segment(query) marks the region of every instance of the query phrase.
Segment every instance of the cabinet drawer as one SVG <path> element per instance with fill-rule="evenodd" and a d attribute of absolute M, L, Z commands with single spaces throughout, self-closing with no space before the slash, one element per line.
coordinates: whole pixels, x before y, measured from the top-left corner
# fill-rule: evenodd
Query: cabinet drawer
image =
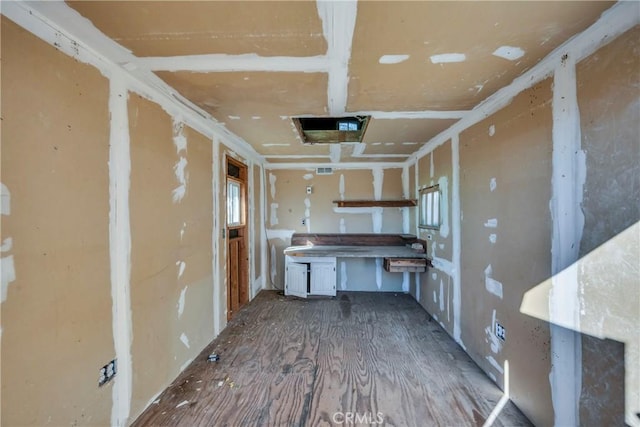
<path fill-rule="evenodd" d="M 427 259 L 421 258 L 384 258 L 384 267 L 386 271 L 391 272 L 427 272 Z"/>

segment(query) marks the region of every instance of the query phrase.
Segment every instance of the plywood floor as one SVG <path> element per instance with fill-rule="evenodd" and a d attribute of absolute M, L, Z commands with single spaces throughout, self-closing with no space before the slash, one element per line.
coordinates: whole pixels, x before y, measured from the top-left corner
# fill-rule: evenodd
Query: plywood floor
<path fill-rule="evenodd" d="M 253 301 L 242 309 L 219 336 L 202 353 L 135 422 L 134 426 L 180 425 L 185 426 L 281 426 L 332 425 L 345 421 L 342 414 L 354 413 L 353 421 L 376 422 L 383 420 L 385 425 L 406 426 L 445 426 L 482 425 L 503 394 L 410 296 L 404 294 L 344 292 L 333 298 L 303 300 L 283 296 L 274 291 L 262 291 Z M 507 403 L 494 425 L 531 425 L 512 403 Z M 220 355 L 220 362 L 207 362 L 207 356 L 214 352 Z"/>

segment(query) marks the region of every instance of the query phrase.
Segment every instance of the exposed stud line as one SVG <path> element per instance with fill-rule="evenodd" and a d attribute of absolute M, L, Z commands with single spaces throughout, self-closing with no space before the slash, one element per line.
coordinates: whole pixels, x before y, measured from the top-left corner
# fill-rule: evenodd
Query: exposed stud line
<path fill-rule="evenodd" d="M 293 72 L 301 72 L 316 73 L 329 71 L 329 58 L 323 55 L 307 57 L 297 57 L 275 56 L 266 57 L 255 54 L 230 55 L 224 54 L 206 54 L 202 55 L 172 56 L 168 57 L 148 57 L 136 59 L 135 64 L 140 68 L 155 71 L 165 71 L 176 72 L 180 71 L 203 72 L 236 72 L 240 71 Z"/>
<path fill-rule="evenodd" d="M 579 425 L 579 406 L 582 372 L 581 351 L 579 285 L 577 264 L 584 223 L 584 216 L 581 209 L 583 188 L 586 176 L 586 157 L 581 148 L 580 119 L 577 98 L 575 63 L 571 54 L 565 54 L 559 63 L 554 73 L 553 98 L 553 108 L 552 198 L 550 203 L 552 222 L 551 288 L 549 302 L 549 314 L 551 325 L 551 344 L 552 366 L 550 377 L 552 396 L 555 418 L 554 425 Z M 575 331 L 557 325 L 570 325 Z"/>
<path fill-rule="evenodd" d="M 328 98 L 329 114 L 335 116 L 343 115 L 346 110 L 348 91 L 348 66 L 350 58 L 357 11 L 357 1 L 351 0 L 338 2 L 326 0 L 318 0 L 317 5 L 318 13 L 322 22 L 323 32 L 328 46 L 327 55 L 330 60 L 328 80 Z"/>
<path fill-rule="evenodd" d="M 118 365 L 118 374 L 114 381 L 112 393 L 113 403 L 111 417 L 111 426 L 127 426 L 130 413 L 132 390 L 132 358 L 131 353 L 132 331 L 131 303 L 130 298 L 131 246 L 130 214 L 129 209 L 130 175 L 131 165 L 127 98 L 128 94 L 126 87 L 118 77 L 111 77 L 110 82 L 109 108 L 110 114 L 109 185 L 110 210 L 109 219 L 109 239 L 113 328 L 115 353 Z"/>

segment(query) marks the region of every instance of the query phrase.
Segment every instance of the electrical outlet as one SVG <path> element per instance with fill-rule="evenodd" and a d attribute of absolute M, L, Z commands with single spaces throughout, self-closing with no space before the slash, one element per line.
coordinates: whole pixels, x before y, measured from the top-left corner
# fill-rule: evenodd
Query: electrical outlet
<path fill-rule="evenodd" d="M 115 359 L 110 362 L 101 368 L 99 372 L 100 372 L 98 386 L 102 386 L 111 380 L 115 376 L 117 372 L 117 368 L 116 359 Z"/>
<path fill-rule="evenodd" d="M 506 329 L 501 324 L 497 323 L 496 322 L 495 332 L 496 336 L 502 340 L 505 341 L 506 339 Z"/>
<path fill-rule="evenodd" d="M 306 226 L 306 218 L 302 218 L 301 220 L 301 224 L 302 226 Z"/>

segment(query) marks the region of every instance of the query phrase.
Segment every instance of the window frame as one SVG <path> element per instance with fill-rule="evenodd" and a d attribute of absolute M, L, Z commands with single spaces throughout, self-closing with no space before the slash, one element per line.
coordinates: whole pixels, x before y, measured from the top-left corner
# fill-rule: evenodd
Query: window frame
<path fill-rule="evenodd" d="M 245 188 L 244 183 L 242 180 L 235 178 L 231 176 L 227 176 L 226 200 L 227 206 L 227 213 L 226 224 L 228 228 L 241 227 L 245 226 L 246 221 L 245 214 L 245 210 L 243 205 Z M 231 222 L 233 216 L 231 210 L 231 199 L 229 194 L 231 185 L 236 185 L 238 188 L 238 203 L 237 207 L 239 216 L 239 222 Z"/>
<path fill-rule="evenodd" d="M 419 192 L 418 207 L 419 205 L 418 224 L 419 228 L 424 229 L 439 230 L 442 224 L 442 193 L 438 184 L 421 189 Z"/>

